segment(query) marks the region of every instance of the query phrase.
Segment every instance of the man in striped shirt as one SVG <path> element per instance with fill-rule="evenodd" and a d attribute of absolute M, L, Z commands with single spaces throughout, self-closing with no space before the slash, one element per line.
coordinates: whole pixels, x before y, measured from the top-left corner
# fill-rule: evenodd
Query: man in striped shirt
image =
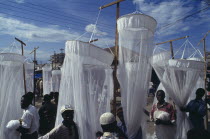
<path fill-rule="evenodd" d="M 53 129 L 48 133 L 44 136 L 38 138 L 40 139 L 79 139 L 79 136 L 77 127 L 74 121 L 73 122 L 74 115 L 74 111 L 69 105 L 65 105 L 63 106 L 62 106 L 61 110 L 61 114 L 64 120 L 63 120 L 62 124 L 59 125 Z"/>

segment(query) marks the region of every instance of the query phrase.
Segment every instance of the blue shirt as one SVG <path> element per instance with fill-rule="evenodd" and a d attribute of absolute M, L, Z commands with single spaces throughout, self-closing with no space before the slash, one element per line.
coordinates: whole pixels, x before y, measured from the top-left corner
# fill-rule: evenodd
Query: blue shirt
<path fill-rule="evenodd" d="M 191 122 L 194 127 L 195 128 L 204 129 L 204 121 L 203 117 L 206 115 L 206 103 L 201 99 L 197 100 L 199 99 L 196 99 L 192 100 L 188 103 L 186 109 L 188 113 L 189 111 L 189 118 Z"/>

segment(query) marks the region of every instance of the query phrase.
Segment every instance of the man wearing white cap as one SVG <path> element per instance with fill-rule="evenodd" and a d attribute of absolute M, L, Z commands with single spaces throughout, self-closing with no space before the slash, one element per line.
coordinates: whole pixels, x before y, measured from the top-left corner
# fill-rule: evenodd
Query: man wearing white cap
<path fill-rule="evenodd" d="M 109 112 L 105 112 L 107 113 L 102 114 L 100 118 L 100 123 L 104 133 L 103 132 L 103 136 L 98 139 L 127 139 L 126 135 L 125 135 L 117 125 L 117 122 L 113 114 Z"/>
<path fill-rule="evenodd" d="M 71 105 L 65 105 L 61 107 L 61 111 L 60 111 L 62 116 L 64 120 L 63 120 L 62 124 L 59 125 L 53 129 L 48 133 L 44 136 L 38 138 L 40 139 L 79 139 L 78 130 L 76 125 L 74 121 L 73 122 L 74 114 L 74 110 L 69 106 Z"/>

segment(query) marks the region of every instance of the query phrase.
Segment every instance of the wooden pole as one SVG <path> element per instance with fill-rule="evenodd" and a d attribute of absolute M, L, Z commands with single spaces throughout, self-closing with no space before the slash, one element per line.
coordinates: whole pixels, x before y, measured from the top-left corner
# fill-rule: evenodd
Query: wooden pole
<path fill-rule="evenodd" d="M 205 90 L 205 99 L 207 99 L 207 93 L 206 88 L 207 76 L 206 75 L 207 71 L 207 67 L 206 63 L 207 65 L 206 61 L 207 57 L 206 59 L 206 40 L 204 37 L 203 42 L 204 56 L 204 62 L 205 60 L 204 69 L 204 84 L 205 88 L 204 86 Z M 206 127 L 208 131 L 208 106 L 207 105 L 209 104 L 206 103 L 206 109 L 207 107 L 206 112 Z"/>
<path fill-rule="evenodd" d="M 34 107 L 35 105 L 35 91 L 36 87 L 35 76 L 35 71 L 36 61 L 37 63 L 36 58 L 36 51 L 39 47 L 35 48 L 34 49 L 34 50 L 29 54 L 34 53 L 34 91 L 33 89 L 34 93 Z"/>
<path fill-rule="evenodd" d="M 172 59 L 174 59 L 174 58 L 173 45 L 172 43 L 174 42 L 170 41 L 170 43 L 171 55 Z"/>
<path fill-rule="evenodd" d="M 126 1 L 124 0 L 118 0 L 116 1 L 103 6 L 99 7 L 100 10 L 116 4 L 116 23 L 115 38 L 115 50 L 114 65 L 113 76 L 114 84 L 113 97 L 114 95 L 113 102 L 113 108 L 112 112 L 116 117 L 116 102 L 117 92 L 119 88 L 118 85 L 117 74 L 118 58 L 118 47 L 119 37 L 117 27 L 117 19 L 119 18 L 120 12 L 120 2 Z"/>
<path fill-rule="evenodd" d="M 25 66 L 23 63 L 23 76 L 24 80 L 23 78 L 24 82 L 24 86 L 25 94 L 27 93 L 26 85 L 26 81 L 25 70 Z M 16 40 L 21 43 L 22 56 L 24 56 L 24 50 L 23 46 L 26 46 L 26 44 L 22 41 L 19 39 L 15 37 L 15 41 Z"/>

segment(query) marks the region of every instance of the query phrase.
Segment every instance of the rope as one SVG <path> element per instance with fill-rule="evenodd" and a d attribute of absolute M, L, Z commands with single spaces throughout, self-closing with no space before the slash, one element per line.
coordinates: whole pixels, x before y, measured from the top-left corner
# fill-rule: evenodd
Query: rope
<path fill-rule="evenodd" d="M 186 46 L 187 42 L 187 39 L 184 43 L 185 46 L 182 54 L 181 59 L 183 59 L 185 54 L 186 47 L 187 45 Z"/>
<path fill-rule="evenodd" d="M 92 40 L 94 32 L 96 28 L 96 26 L 98 22 L 99 17 L 101 12 L 101 9 L 100 9 L 97 17 L 93 31 L 90 38 L 89 42 L 89 44 L 91 40 Z"/>
<path fill-rule="evenodd" d="M 75 39 L 76 40 L 77 40 L 83 36 L 87 33 L 89 32 L 86 32 L 84 33 L 80 36 Z"/>
<path fill-rule="evenodd" d="M 183 47 L 185 43 L 182 44 L 182 45 L 177 51 L 172 58 L 174 58 L 182 47 Z"/>

